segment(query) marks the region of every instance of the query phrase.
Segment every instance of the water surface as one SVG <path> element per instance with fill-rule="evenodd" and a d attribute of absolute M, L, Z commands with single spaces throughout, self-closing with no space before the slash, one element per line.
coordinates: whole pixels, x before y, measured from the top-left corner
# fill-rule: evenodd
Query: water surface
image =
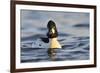
<path fill-rule="evenodd" d="M 90 51 L 89 44 L 89 13 L 71 12 L 63 12 L 45 11 L 27 10 L 21 10 L 21 62 L 25 63 L 28 62 L 39 62 L 56 61 L 62 61 L 67 60 L 65 61 L 76 60 L 88 60 L 89 58 L 89 49 Z M 46 34 L 48 30 L 47 28 L 47 24 L 49 20 L 53 20 L 56 24 L 58 32 L 58 40 L 62 46 L 62 48 L 61 49 L 57 49 L 51 50 L 50 51 L 49 46 L 42 48 L 40 48 L 35 45 L 34 49 L 32 46 L 33 42 L 38 42 L 36 41 L 42 37 L 47 37 Z M 43 44 L 37 44 L 41 46 Z"/>

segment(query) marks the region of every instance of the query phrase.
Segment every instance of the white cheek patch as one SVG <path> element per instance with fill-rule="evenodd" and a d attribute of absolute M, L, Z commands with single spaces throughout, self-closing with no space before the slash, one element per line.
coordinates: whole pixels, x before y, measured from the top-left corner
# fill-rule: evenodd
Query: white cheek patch
<path fill-rule="evenodd" d="M 53 28 L 52 31 L 53 35 L 55 32 L 55 30 Z"/>

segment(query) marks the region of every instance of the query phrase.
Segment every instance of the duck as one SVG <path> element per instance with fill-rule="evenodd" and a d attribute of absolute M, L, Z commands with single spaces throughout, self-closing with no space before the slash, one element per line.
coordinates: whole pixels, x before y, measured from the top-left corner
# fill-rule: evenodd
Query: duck
<path fill-rule="evenodd" d="M 58 48 L 62 48 L 62 47 L 57 38 L 58 37 L 58 33 L 56 25 L 54 21 L 50 20 L 47 25 L 48 31 L 47 35 L 50 40 L 50 47 L 48 47 L 54 49 Z"/>
<path fill-rule="evenodd" d="M 47 27 L 48 31 L 46 35 L 48 36 L 46 37 L 40 37 L 40 38 L 35 40 L 35 41 L 32 42 L 32 48 L 52 48 L 50 49 L 62 48 L 62 47 L 57 38 L 58 37 L 58 33 L 56 25 L 54 21 L 50 20 L 47 25 Z"/>

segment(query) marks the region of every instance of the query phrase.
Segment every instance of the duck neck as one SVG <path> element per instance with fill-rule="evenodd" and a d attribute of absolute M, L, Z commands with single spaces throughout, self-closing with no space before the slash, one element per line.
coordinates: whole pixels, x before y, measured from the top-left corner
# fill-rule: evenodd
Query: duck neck
<path fill-rule="evenodd" d="M 58 38 L 51 38 L 50 41 L 50 48 L 61 48 L 61 46 L 58 40 L 56 39 Z"/>

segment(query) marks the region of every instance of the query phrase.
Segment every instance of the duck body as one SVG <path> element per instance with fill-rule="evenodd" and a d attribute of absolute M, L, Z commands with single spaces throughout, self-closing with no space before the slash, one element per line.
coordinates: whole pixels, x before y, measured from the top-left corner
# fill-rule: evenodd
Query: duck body
<path fill-rule="evenodd" d="M 54 49 L 58 48 L 62 48 L 58 40 L 56 39 L 58 38 L 53 38 L 48 41 L 50 42 L 44 42 L 44 41 L 40 39 L 36 39 L 38 40 L 32 42 L 32 48 L 50 48 Z M 46 40 L 46 39 L 45 38 L 45 40 Z"/>
<path fill-rule="evenodd" d="M 56 49 L 57 48 L 62 48 L 58 40 L 56 39 L 58 38 L 53 38 L 51 39 L 50 40 L 50 48 Z"/>
<path fill-rule="evenodd" d="M 58 38 L 50 38 L 52 39 L 44 38 L 40 38 L 42 39 L 38 39 L 32 42 L 32 48 L 50 48 L 54 49 L 58 48 L 62 48 L 58 40 L 56 39 Z"/>

